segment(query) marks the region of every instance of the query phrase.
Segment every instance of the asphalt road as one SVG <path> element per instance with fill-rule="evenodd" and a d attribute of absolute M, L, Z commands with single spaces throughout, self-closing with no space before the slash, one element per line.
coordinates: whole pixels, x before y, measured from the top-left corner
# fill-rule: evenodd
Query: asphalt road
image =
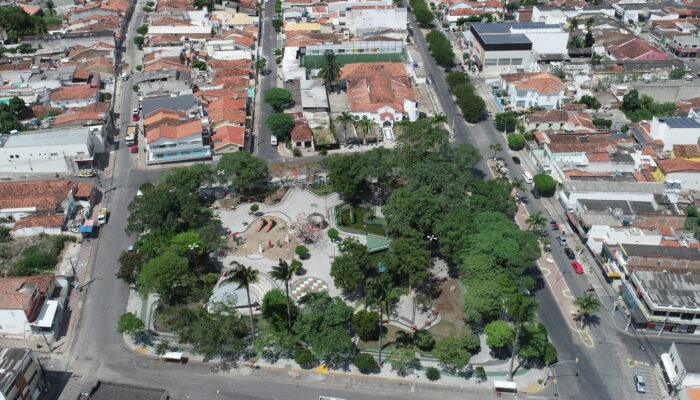
<path fill-rule="evenodd" d="M 268 0 L 264 5 L 262 23 L 262 52 L 267 61 L 266 70 L 270 71 L 262 75 L 259 91 L 263 94 L 268 90 L 277 87 L 277 74 L 282 72 L 275 62 L 277 56 L 273 53 L 277 46 L 277 35 L 272 25 L 272 20 L 277 17 L 274 8 L 274 0 Z M 272 107 L 263 101 L 261 94 L 260 116 L 255 116 L 260 127 L 258 131 L 258 136 L 253 151 L 255 155 L 270 162 L 280 161 L 282 158 L 277 151 L 275 147 L 271 145 L 270 137 L 272 133 L 264 124 L 265 118 L 273 112 Z M 278 145 L 285 145 L 281 143 Z"/>

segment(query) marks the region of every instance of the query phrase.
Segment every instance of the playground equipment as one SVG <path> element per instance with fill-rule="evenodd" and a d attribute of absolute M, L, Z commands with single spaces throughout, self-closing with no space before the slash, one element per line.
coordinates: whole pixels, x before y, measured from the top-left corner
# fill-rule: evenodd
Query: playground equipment
<path fill-rule="evenodd" d="M 319 231 L 323 229 L 325 220 L 324 216 L 318 213 L 312 213 L 307 217 L 307 221 L 309 225 L 309 229 L 312 231 Z"/>
<path fill-rule="evenodd" d="M 256 231 L 257 232 L 259 232 L 262 228 L 264 226 L 267 224 L 267 221 L 264 219 L 262 217 L 259 225 Z"/>
<path fill-rule="evenodd" d="M 277 224 L 276 223 L 274 220 L 270 219 L 267 225 L 267 227 L 265 231 L 265 233 L 268 233 L 273 226 Z"/>

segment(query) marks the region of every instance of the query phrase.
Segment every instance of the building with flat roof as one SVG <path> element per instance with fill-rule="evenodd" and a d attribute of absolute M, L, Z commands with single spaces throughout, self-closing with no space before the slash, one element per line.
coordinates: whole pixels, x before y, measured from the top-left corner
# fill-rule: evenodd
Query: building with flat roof
<path fill-rule="evenodd" d="M 529 72 L 533 71 L 538 59 L 568 59 L 567 52 L 568 32 L 564 31 L 560 25 L 537 22 L 523 22 L 521 23 L 480 23 L 472 24 L 469 30 L 463 32 L 463 45 L 473 57 L 478 68 L 489 75 L 496 75 L 504 73 Z"/>
<path fill-rule="evenodd" d="M 36 131 L 12 135 L 0 135 L 0 170 L 7 172 L 30 173 L 65 173 L 76 174 L 82 169 L 92 169 L 95 154 L 105 151 L 105 131 L 102 125 L 95 126 L 62 128 Z"/>
<path fill-rule="evenodd" d="M 650 136 L 656 141 L 662 141 L 663 151 L 671 151 L 674 145 L 682 145 L 697 144 L 700 137 L 700 122 L 691 118 L 665 118 L 654 117 L 651 123 L 650 132 Z"/>
<path fill-rule="evenodd" d="M 678 342 L 674 341 L 671 345 L 668 352 L 661 354 L 661 365 L 666 376 L 669 389 L 683 391 L 689 388 L 696 388 L 700 387 L 700 344 L 696 343 Z M 684 399 L 682 392 L 680 399 Z M 685 398 L 691 398 L 689 395 Z"/>
<path fill-rule="evenodd" d="M 31 349 L 19 348 L 10 348 L 2 347 L 0 350 L 0 398 L 5 399 L 26 399 L 30 398 L 35 399 L 39 397 L 42 391 L 46 388 L 46 384 L 38 362 L 34 357 Z"/>
<path fill-rule="evenodd" d="M 572 210 L 578 200 L 623 200 L 649 202 L 653 204 L 656 209 L 667 207 L 671 209 L 671 214 L 676 214 L 681 212 L 677 205 L 679 195 L 668 188 L 665 184 L 656 182 L 628 182 L 608 181 L 586 180 L 564 180 L 562 183 L 562 189 L 558 192 L 559 200 L 566 210 Z"/>

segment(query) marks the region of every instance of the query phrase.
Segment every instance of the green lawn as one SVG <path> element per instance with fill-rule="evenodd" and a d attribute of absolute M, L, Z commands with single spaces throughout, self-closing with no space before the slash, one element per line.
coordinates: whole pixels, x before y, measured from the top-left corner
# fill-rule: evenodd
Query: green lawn
<path fill-rule="evenodd" d="M 369 54 L 359 53 L 355 53 L 351 54 L 336 54 L 336 60 L 339 66 L 343 66 L 347 64 L 355 63 L 376 62 L 403 62 L 403 56 L 399 53 L 373 53 Z M 302 58 L 302 65 L 308 69 L 306 70 L 321 68 L 324 62 L 324 55 L 307 55 Z"/>
<path fill-rule="evenodd" d="M 396 344 L 398 339 L 408 340 L 412 339 L 412 333 L 401 329 L 392 325 L 384 325 L 385 331 L 382 342 L 383 353 L 388 353 Z M 361 350 L 377 351 L 378 347 L 378 341 L 371 341 L 365 342 L 359 339 L 358 344 L 358 348 Z"/>
<path fill-rule="evenodd" d="M 376 225 L 365 225 L 363 222 L 364 215 L 370 211 L 366 208 L 358 207 L 354 207 L 355 221 L 354 223 L 351 222 L 350 211 L 342 212 L 341 217 L 342 225 L 350 228 L 373 234 L 384 237 L 386 235 L 383 227 Z M 377 218 L 372 219 L 366 218 L 369 220 L 375 222 L 382 222 L 384 221 Z"/>

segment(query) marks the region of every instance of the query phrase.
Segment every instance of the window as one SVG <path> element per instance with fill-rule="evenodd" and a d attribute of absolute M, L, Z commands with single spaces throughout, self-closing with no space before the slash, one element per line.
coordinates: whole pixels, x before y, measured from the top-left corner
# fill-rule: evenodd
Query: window
<path fill-rule="evenodd" d="M 669 317 L 672 317 L 679 318 L 681 314 L 680 312 L 670 312 L 669 315 Z"/>
<path fill-rule="evenodd" d="M 296 142 L 296 146 L 299 147 L 303 146 L 302 145 L 302 142 Z"/>
<path fill-rule="evenodd" d="M 58 153 L 50 153 L 51 156 L 58 156 Z"/>
<path fill-rule="evenodd" d="M 523 59 L 521 58 L 515 58 L 511 59 L 511 65 L 516 66 L 518 66 L 522 64 Z"/>
<path fill-rule="evenodd" d="M 664 311 L 654 311 L 653 314 L 655 316 L 666 316 L 666 312 Z"/>
<path fill-rule="evenodd" d="M 498 65 L 498 59 L 487 59 L 484 61 L 484 65 L 491 66 Z"/>
<path fill-rule="evenodd" d="M 684 313 L 681 315 L 681 319 L 686 320 L 690 320 L 694 319 L 694 314 L 688 313 Z"/>
<path fill-rule="evenodd" d="M 77 152 L 77 155 L 83 155 L 86 153 L 84 152 L 81 151 Z"/>
<path fill-rule="evenodd" d="M 16 159 L 19 159 L 20 157 L 17 153 L 15 156 Z"/>
<path fill-rule="evenodd" d="M 12 159 L 14 158 L 14 155 L 9 155 L 9 158 Z"/>

